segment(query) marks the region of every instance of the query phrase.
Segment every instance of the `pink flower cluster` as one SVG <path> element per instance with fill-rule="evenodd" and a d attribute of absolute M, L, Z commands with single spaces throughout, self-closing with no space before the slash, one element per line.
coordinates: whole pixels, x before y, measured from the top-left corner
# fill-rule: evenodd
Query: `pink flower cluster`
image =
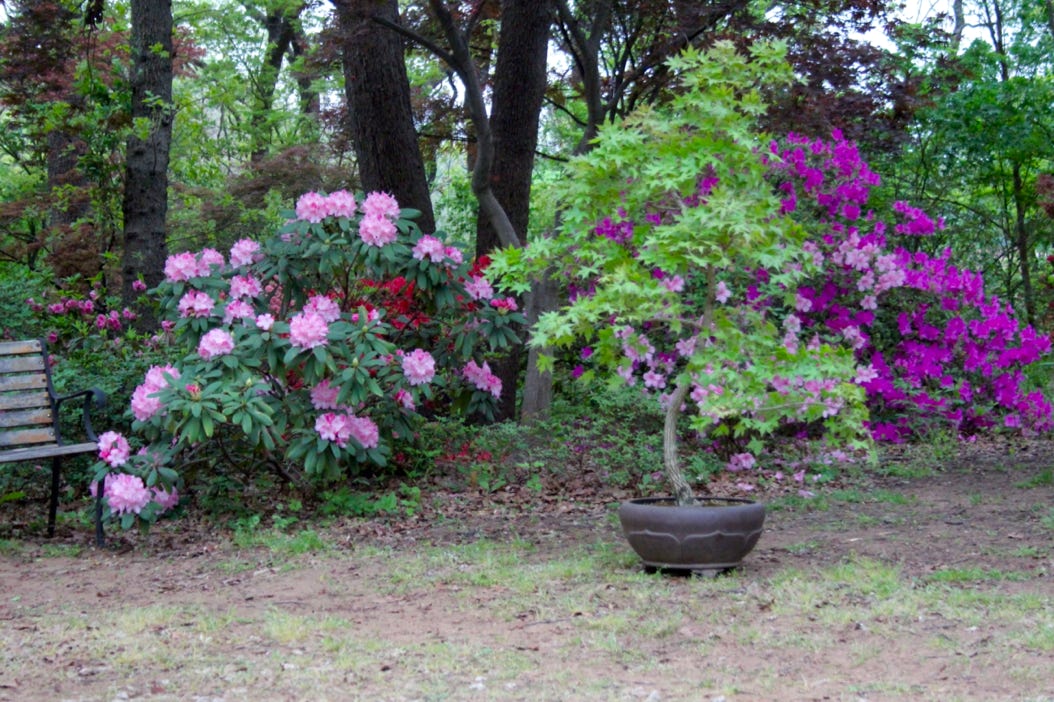
<path fill-rule="evenodd" d="M 147 372 L 143 383 L 137 386 L 131 397 L 131 408 L 135 419 L 141 422 L 147 421 L 161 410 L 162 404 L 156 394 L 168 387 L 168 378 L 174 380 L 179 379 L 180 373 L 176 368 L 170 365 L 164 366 L 152 366 Z"/>
<path fill-rule="evenodd" d="M 342 448 L 346 446 L 349 439 L 353 439 L 361 446 L 366 449 L 376 448 L 379 444 L 379 428 L 369 417 L 358 417 L 351 414 L 329 412 L 319 416 L 315 423 L 315 430 L 323 440 L 329 441 Z"/>
<path fill-rule="evenodd" d="M 101 460 L 111 467 L 120 467 L 126 463 L 130 455 L 130 448 L 128 443 L 124 436 L 119 433 L 112 431 L 108 431 L 100 436 L 98 442 L 99 456 Z"/>
<path fill-rule="evenodd" d="M 178 491 L 174 487 L 170 492 L 158 487 L 148 488 L 140 476 L 124 473 L 111 473 L 106 476 L 103 495 L 113 515 L 134 514 L 138 515 L 151 502 L 157 502 L 162 513 L 176 507 L 180 499 Z M 88 487 L 93 497 L 97 494 L 97 484 L 93 483 Z"/>
<path fill-rule="evenodd" d="M 166 260 L 164 271 L 166 280 L 170 282 L 185 282 L 197 277 L 207 277 L 215 271 L 222 270 L 226 264 L 223 255 L 211 248 L 207 248 L 196 254 L 192 252 L 184 252 L 169 256 Z"/>
<path fill-rule="evenodd" d="M 469 361 L 461 371 L 466 380 L 481 391 L 491 393 L 495 398 L 499 398 L 501 394 L 502 384 L 500 379 L 492 373 L 488 363 L 484 362 L 481 367 L 474 361 Z"/>
<path fill-rule="evenodd" d="M 197 350 L 200 357 L 205 360 L 210 360 L 217 357 L 229 354 L 234 350 L 235 343 L 232 335 L 224 329 L 217 328 L 209 331 L 201 338 Z"/>
<path fill-rule="evenodd" d="M 407 381 L 411 386 L 422 385 L 431 382 L 435 375 L 436 369 L 435 361 L 431 354 L 422 349 L 416 349 L 410 353 L 402 356 L 402 368 Z"/>
<path fill-rule="evenodd" d="M 311 349 L 327 344 L 328 325 L 324 317 L 316 312 L 306 311 L 297 314 L 290 321 L 290 342 L 295 347 L 303 349 Z"/>

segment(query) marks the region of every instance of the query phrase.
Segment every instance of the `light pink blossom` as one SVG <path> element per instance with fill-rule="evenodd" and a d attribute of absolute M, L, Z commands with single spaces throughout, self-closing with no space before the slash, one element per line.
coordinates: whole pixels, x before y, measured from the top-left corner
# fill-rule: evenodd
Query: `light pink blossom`
<path fill-rule="evenodd" d="M 181 317 L 194 317 L 198 318 L 210 316 L 213 310 L 215 304 L 211 296 L 203 292 L 194 290 L 189 290 L 179 299 L 178 308 Z"/>
<path fill-rule="evenodd" d="M 223 269 L 226 264 L 225 260 L 222 254 L 214 249 L 210 248 L 205 248 L 199 253 L 197 258 L 198 266 L 198 276 L 207 276 L 212 275 L 214 268 L 219 269 Z"/>
<path fill-rule="evenodd" d="M 731 296 L 731 292 L 723 280 L 717 283 L 715 290 L 715 299 L 722 304 L 728 301 Z"/>
<path fill-rule="evenodd" d="M 487 279 L 481 276 L 473 276 L 470 281 L 466 282 L 464 286 L 466 291 L 473 300 L 488 300 L 494 296 L 494 292 L 493 288 Z"/>
<path fill-rule="evenodd" d="M 313 406 L 318 410 L 338 408 L 337 400 L 340 390 L 339 386 L 331 385 L 328 379 L 323 379 L 310 390 L 310 398 Z"/>
<path fill-rule="evenodd" d="M 105 484 L 104 495 L 112 513 L 116 515 L 133 513 L 138 514 L 152 500 L 152 493 L 145 485 L 139 476 L 122 473 L 118 474 L 111 474 L 107 476 Z"/>
<path fill-rule="evenodd" d="M 326 210 L 330 216 L 349 218 L 353 216 L 357 209 L 357 204 L 354 195 L 345 190 L 339 190 L 328 195 L 326 199 Z"/>
<path fill-rule="evenodd" d="M 210 360 L 219 356 L 226 355 L 232 352 L 235 346 L 233 337 L 230 333 L 223 329 L 216 328 L 211 330 L 204 335 L 199 342 L 198 351 L 199 356 L 205 360 Z"/>
<path fill-rule="evenodd" d="M 400 215 L 400 207 L 396 199 L 388 193 L 374 191 L 368 194 L 362 204 L 362 209 L 367 217 L 380 217 L 392 219 L 398 219 Z"/>
<path fill-rule="evenodd" d="M 126 463 L 130 455 L 130 447 L 126 439 L 122 434 L 112 431 L 107 431 L 99 437 L 98 442 L 99 458 L 112 467 L 118 467 Z"/>
<path fill-rule="evenodd" d="M 322 439 L 335 443 L 343 448 L 352 434 L 351 418 L 347 415 L 329 412 L 321 415 L 316 419 L 315 430 Z"/>
<path fill-rule="evenodd" d="M 315 312 L 303 312 L 294 316 L 290 322 L 290 341 L 295 348 L 310 349 L 327 344 L 328 325 L 323 317 Z"/>
<path fill-rule="evenodd" d="M 189 252 L 182 252 L 182 253 L 171 255 L 166 259 L 164 270 L 166 280 L 170 282 L 184 282 L 189 280 L 197 275 L 197 262 L 193 253 Z"/>
<path fill-rule="evenodd" d="M 255 310 L 251 305 L 242 300 L 231 300 L 228 304 L 225 310 L 224 319 L 224 324 L 229 324 L 237 319 L 243 319 L 255 317 Z"/>
<path fill-rule="evenodd" d="M 408 383 L 412 386 L 421 385 L 431 382 L 435 374 L 435 360 L 428 352 L 422 349 L 416 349 L 410 353 L 403 356 L 402 361 L 402 369 Z"/>
<path fill-rule="evenodd" d="M 439 263 L 443 261 L 446 254 L 443 242 L 434 236 L 426 235 L 420 238 L 413 248 L 412 252 L 415 259 L 419 260 L 423 260 L 427 257 L 432 263 Z"/>
<path fill-rule="evenodd" d="M 327 296 L 323 295 L 315 295 L 310 298 L 303 308 L 303 312 L 312 312 L 317 314 L 322 317 L 325 322 L 330 323 L 339 320 L 341 313 L 339 305 L 333 300 Z"/>
<path fill-rule="evenodd" d="M 230 297 L 237 299 L 242 298 L 256 299 L 262 292 L 262 286 L 258 279 L 250 275 L 245 276 L 233 276 L 230 285 Z"/>
<path fill-rule="evenodd" d="M 170 492 L 156 487 L 152 489 L 152 500 L 160 506 L 163 512 L 168 511 L 176 507 L 179 503 L 180 497 L 177 489 L 174 486 Z"/>
<path fill-rule="evenodd" d="M 147 372 L 143 383 L 137 386 L 132 395 L 131 404 L 133 415 L 138 421 L 147 421 L 161 410 L 161 401 L 155 395 L 169 385 L 165 375 L 177 380 L 180 376 L 179 370 L 170 365 L 165 366 L 153 366 Z"/>
<path fill-rule="evenodd" d="M 351 435 L 363 448 L 368 449 L 376 448 L 379 444 L 379 431 L 378 427 L 372 420 L 367 417 L 361 417 L 349 416 Z"/>
<path fill-rule="evenodd" d="M 327 216 L 328 204 L 326 198 L 317 192 L 310 192 L 302 195 L 298 200 L 296 204 L 295 210 L 297 218 L 301 220 L 305 220 L 312 223 L 319 223 Z"/>
<path fill-rule="evenodd" d="M 466 379 L 478 389 L 485 392 L 489 392 L 496 398 L 500 397 L 502 385 L 501 380 L 491 372 L 489 365 L 485 362 L 480 366 L 473 361 L 469 361 L 463 369 L 462 373 Z"/>
<path fill-rule="evenodd" d="M 363 242 L 368 245 L 380 247 L 392 243 L 397 239 L 398 233 L 397 229 L 391 221 L 384 217 L 366 214 L 359 222 L 359 235 Z"/>
<path fill-rule="evenodd" d="M 230 265 L 233 267 L 241 267 L 250 265 L 260 259 L 259 251 L 261 247 L 259 243 L 250 239 L 246 238 L 238 241 L 233 245 L 230 251 Z"/>
<path fill-rule="evenodd" d="M 264 313 L 257 316 L 255 320 L 255 323 L 258 328 L 263 331 L 269 331 L 272 327 L 275 321 L 273 315 Z"/>

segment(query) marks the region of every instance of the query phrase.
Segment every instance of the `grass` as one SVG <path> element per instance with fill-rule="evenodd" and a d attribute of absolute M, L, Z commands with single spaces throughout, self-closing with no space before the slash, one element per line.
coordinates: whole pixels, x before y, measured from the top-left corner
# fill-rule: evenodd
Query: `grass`
<path fill-rule="evenodd" d="M 0 646 L 14 669 L 30 672 L 42 656 L 82 662 L 76 696 L 134 696 L 160 690 L 180 696 L 346 699 L 350 689 L 361 699 L 648 699 L 710 699 L 724 695 L 760 699 L 862 695 L 918 700 L 949 698 L 941 689 L 900 674 L 921 660 L 937 661 L 950 679 L 972 679 L 991 667 L 1041 691 L 1054 645 L 1054 610 L 1045 594 L 1003 590 L 1008 581 L 1030 581 L 1014 571 L 943 569 L 919 580 L 906 576 L 896 564 L 856 557 L 824 568 L 782 568 L 763 578 L 743 571 L 712 580 L 645 575 L 625 548 L 609 544 L 584 544 L 553 554 L 526 542 L 479 541 L 445 547 L 315 549 L 310 572 L 290 573 L 296 555 L 268 529 L 251 546 L 276 546 L 264 578 L 282 578 L 272 598 L 258 601 L 234 590 L 220 608 L 196 596 L 175 597 L 146 587 L 133 608 L 107 609 L 89 617 L 75 602 L 13 611 L 21 625 L 0 627 Z M 211 564 L 217 579 L 243 569 L 242 556 Z M 817 546 L 809 540 L 787 550 L 805 552 Z"/>
<path fill-rule="evenodd" d="M 1048 468 L 1040 473 L 1026 480 L 1015 483 L 1015 487 L 1023 489 L 1032 489 L 1042 487 L 1050 486 L 1054 485 L 1054 468 Z"/>

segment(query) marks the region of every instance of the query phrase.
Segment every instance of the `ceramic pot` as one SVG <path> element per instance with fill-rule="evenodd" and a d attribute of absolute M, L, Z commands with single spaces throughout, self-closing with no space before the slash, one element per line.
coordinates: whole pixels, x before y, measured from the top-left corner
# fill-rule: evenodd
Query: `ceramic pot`
<path fill-rule="evenodd" d="M 696 505 L 678 507 L 674 498 L 642 498 L 624 502 L 619 509 L 619 517 L 626 539 L 648 568 L 699 571 L 720 571 L 736 567 L 755 546 L 763 531 L 765 506 L 746 498 L 701 498 Z"/>

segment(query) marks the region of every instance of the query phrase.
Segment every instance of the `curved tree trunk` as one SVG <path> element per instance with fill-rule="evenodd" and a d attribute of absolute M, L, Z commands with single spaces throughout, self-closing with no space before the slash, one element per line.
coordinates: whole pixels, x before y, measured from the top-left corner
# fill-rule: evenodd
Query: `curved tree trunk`
<path fill-rule="evenodd" d="M 124 249 L 122 261 L 122 296 L 129 304 L 137 295 L 132 286 L 140 276 L 150 288 L 160 283 L 167 254 L 166 235 L 168 168 L 173 116 L 172 106 L 173 50 L 172 33 L 173 25 L 171 0 L 131 0 L 132 120 L 146 120 L 150 126 L 144 137 L 134 128 L 127 145 L 125 186 L 123 202 L 124 228 Z M 153 329 L 157 323 L 152 314 L 145 310 L 137 321 L 141 329 Z"/>
<path fill-rule="evenodd" d="M 413 207 L 422 213 L 417 223 L 425 233 L 435 231 L 435 221 L 426 175 L 414 125 L 402 40 L 397 33 L 379 30 L 374 18 L 398 26 L 398 0 L 331 0 L 336 8 L 343 41 L 342 59 L 350 132 L 354 144 L 362 188 L 368 191 L 378 190 L 390 193 L 405 207 Z"/>

